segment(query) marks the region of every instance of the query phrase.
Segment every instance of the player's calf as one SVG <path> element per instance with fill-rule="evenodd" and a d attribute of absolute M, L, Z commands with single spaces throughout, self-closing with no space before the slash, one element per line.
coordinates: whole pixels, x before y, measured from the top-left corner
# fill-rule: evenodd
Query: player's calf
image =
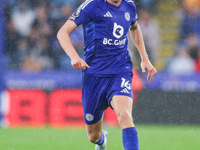
<path fill-rule="evenodd" d="M 95 143 L 101 138 L 101 132 L 90 132 L 92 133 L 87 133 L 87 136 L 90 142 Z"/>

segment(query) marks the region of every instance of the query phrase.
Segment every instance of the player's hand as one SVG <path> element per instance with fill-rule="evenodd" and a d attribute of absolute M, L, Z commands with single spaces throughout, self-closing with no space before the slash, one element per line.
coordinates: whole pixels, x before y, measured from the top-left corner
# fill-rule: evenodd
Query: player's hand
<path fill-rule="evenodd" d="M 147 69 L 148 70 L 148 74 L 147 81 L 151 82 L 154 76 L 157 72 L 155 68 L 153 66 L 149 60 L 145 60 L 147 61 L 142 61 L 141 64 L 142 72 L 145 73 L 146 72 L 145 69 Z"/>
<path fill-rule="evenodd" d="M 71 59 L 71 64 L 74 69 L 81 69 L 86 70 L 86 68 L 90 68 L 90 67 L 84 60 L 79 57 L 74 57 L 76 58 Z"/>

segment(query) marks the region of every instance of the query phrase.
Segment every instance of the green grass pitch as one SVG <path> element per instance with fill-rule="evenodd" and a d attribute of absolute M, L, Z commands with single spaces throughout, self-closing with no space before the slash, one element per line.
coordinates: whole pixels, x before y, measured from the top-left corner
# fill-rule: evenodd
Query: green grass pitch
<path fill-rule="evenodd" d="M 8 128 L 6 129 L 0 128 L 0 150 L 94 150 L 94 145 L 89 142 L 86 137 L 86 133 L 84 129 L 55 129 L 46 127 L 47 128 L 37 129 L 24 128 L 26 129 L 18 128 Z M 137 125 L 137 128 L 139 135 L 140 150 L 200 150 L 200 126 L 180 125 L 173 126 L 171 125 Z M 104 126 L 104 129 L 109 132 L 107 150 L 123 150 L 122 140 L 121 135 L 121 129 L 118 127 L 110 127 Z"/>

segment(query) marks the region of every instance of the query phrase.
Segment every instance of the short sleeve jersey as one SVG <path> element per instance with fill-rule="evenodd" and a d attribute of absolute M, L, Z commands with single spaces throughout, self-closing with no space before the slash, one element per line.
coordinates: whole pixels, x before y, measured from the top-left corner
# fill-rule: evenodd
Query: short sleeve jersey
<path fill-rule="evenodd" d="M 85 61 L 91 66 L 83 72 L 95 76 L 104 77 L 132 71 L 132 64 L 129 53 L 127 49 L 128 40 L 127 35 L 130 25 L 135 23 L 138 18 L 136 12 L 136 8 L 134 2 L 131 0 L 122 0 L 119 6 L 116 6 L 111 4 L 105 0 L 87 0 L 79 6 L 77 10 L 73 13 L 69 19 L 74 21 L 78 27 L 81 23 L 83 25 L 84 37 L 84 41 Z"/>

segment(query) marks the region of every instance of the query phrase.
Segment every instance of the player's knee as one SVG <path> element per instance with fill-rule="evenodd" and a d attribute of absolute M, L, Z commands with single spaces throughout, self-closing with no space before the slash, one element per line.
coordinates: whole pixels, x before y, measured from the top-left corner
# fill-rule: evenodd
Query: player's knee
<path fill-rule="evenodd" d="M 121 128 L 125 127 L 125 126 L 133 123 L 132 117 L 131 112 L 130 114 L 127 110 L 123 110 L 125 111 L 121 111 L 118 115 L 117 113 L 118 120 L 120 127 L 123 127 Z"/>
<path fill-rule="evenodd" d="M 92 133 L 88 134 L 88 138 L 90 142 L 94 143 L 98 141 L 99 140 L 101 136 L 101 132 L 97 133 L 99 132 L 94 132 L 96 133 Z"/>

